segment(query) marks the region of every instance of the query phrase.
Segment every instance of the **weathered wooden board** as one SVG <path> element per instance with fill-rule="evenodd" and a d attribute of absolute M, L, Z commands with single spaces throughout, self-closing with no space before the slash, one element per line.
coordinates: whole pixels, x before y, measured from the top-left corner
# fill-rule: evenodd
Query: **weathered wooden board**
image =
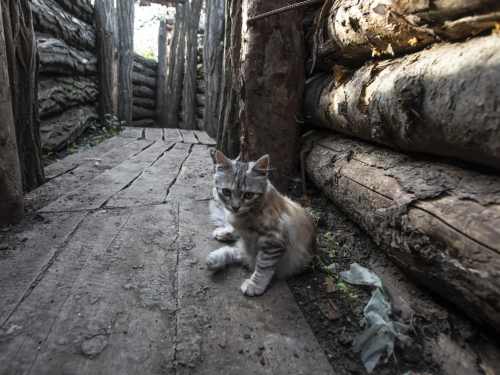
<path fill-rule="evenodd" d="M 212 275 L 205 269 L 205 258 L 211 252 L 222 245 L 210 236 L 213 228 L 206 218 L 209 210 L 207 202 L 187 202 L 180 205 L 179 214 L 179 240 L 177 336 L 177 346 L 183 349 L 176 352 L 176 358 L 180 365 L 177 369 L 177 374 L 239 374 L 333 374 L 334 372 L 318 344 L 285 282 L 273 282 L 265 294 L 257 298 L 244 296 L 240 290 L 241 283 L 252 274 L 239 267 L 233 267 Z M 190 198 L 187 194 L 184 201 Z M 260 350 L 262 355 L 255 354 Z"/>
<path fill-rule="evenodd" d="M 26 196 L 26 200 L 31 201 L 34 209 L 39 209 L 63 196 L 69 192 L 82 187 L 90 181 L 108 170 L 113 168 L 125 160 L 139 153 L 151 145 L 154 141 L 142 140 L 135 140 L 131 138 L 120 138 L 123 140 L 131 141 L 120 147 L 112 150 L 103 155 L 99 155 L 98 160 L 92 160 L 92 157 L 86 158 L 84 153 L 72 155 L 76 158 L 81 158 L 81 165 L 51 180 Z"/>
<path fill-rule="evenodd" d="M 143 138 L 143 130 L 145 129 L 138 127 L 124 127 L 124 129 L 119 135 L 119 136 L 124 137 L 134 138 L 138 139 L 139 138 Z"/>
<path fill-rule="evenodd" d="M 157 140 L 164 140 L 164 135 L 163 128 L 146 128 L 145 137 L 145 139 L 156 141 Z"/>
<path fill-rule="evenodd" d="M 193 131 L 193 132 L 195 135 L 199 142 L 199 143 L 212 146 L 216 145 L 216 141 L 211 138 L 205 131 Z"/>
<path fill-rule="evenodd" d="M 26 322 L 27 330 L 11 341 L 9 347 L 17 343 L 20 351 L 12 353 L 11 368 L 17 370 L 27 368 L 36 368 L 39 374 L 61 373 L 98 374 L 136 374 L 140 372 L 159 373 L 172 369 L 174 357 L 175 315 L 176 306 L 175 275 L 177 256 L 174 244 L 177 227 L 177 205 L 173 204 L 133 210 L 115 210 L 91 214 L 61 253 L 56 267 L 52 267 L 29 298 L 20 306 L 30 312 L 37 311 L 34 317 L 28 314 L 18 317 Z"/>
<path fill-rule="evenodd" d="M 180 129 L 163 128 L 164 132 L 165 141 L 176 142 L 183 142 L 183 138 L 179 130 Z"/>
<path fill-rule="evenodd" d="M 114 168 L 103 173 L 92 180 L 87 182 L 81 187 L 70 192 L 41 210 L 41 212 L 87 210 L 99 208 L 113 196 L 132 182 L 147 168 L 153 164 L 165 151 L 172 147 L 171 143 L 161 141 L 157 141 L 140 153 L 126 160 Z"/>
<path fill-rule="evenodd" d="M 183 165 L 175 183 L 170 190 L 166 201 L 173 201 L 182 202 L 186 200 L 208 200 L 212 198 L 212 193 L 213 185 L 212 181 L 213 171 L 213 163 L 207 146 L 203 145 L 193 145 L 190 155 Z"/>
<path fill-rule="evenodd" d="M 182 134 L 183 140 L 186 143 L 190 143 L 195 144 L 199 143 L 198 140 L 194 134 L 194 132 L 192 131 L 181 129 L 179 129 L 180 133 Z"/>
<path fill-rule="evenodd" d="M 52 261 L 55 256 L 60 250 L 60 246 L 71 237 L 71 235 L 87 213 L 61 213 L 59 214 L 46 214 L 44 219 L 39 226 L 22 234 L 22 242 L 18 244 L 16 251 L 10 251 L 8 255 L 4 255 L 0 264 L 0 327 L 4 326 L 6 321 L 16 308 L 23 297 L 29 294 Z"/>
<path fill-rule="evenodd" d="M 118 148 L 134 141 L 135 140 L 123 137 L 113 137 L 91 148 L 83 153 L 77 153 L 70 155 L 59 161 L 45 167 L 45 176 L 47 181 L 55 178 L 83 164 L 89 163 L 90 159 L 99 159 L 104 155 L 110 152 L 114 152 Z"/>
<path fill-rule="evenodd" d="M 149 205 L 160 204 L 165 202 L 170 189 L 175 182 L 180 172 L 184 161 L 188 158 L 191 145 L 183 143 L 178 143 L 172 149 L 167 152 L 151 166 L 144 171 L 131 185 L 117 194 L 109 200 L 106 207 L 135 207 Z"/>

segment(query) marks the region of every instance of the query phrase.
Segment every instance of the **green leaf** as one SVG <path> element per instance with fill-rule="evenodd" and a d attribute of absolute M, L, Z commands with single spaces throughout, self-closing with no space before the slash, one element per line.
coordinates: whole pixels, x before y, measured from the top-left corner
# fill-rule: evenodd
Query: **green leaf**
<path fill-rule="evenodd" d="M 346 318 L 348 322 L 351 322 L 351 319 L 348 315 L 347 318 Z"/>
<path fill-rule="evenodd" d="M 364 325 L 364 320 L 362 319 L 360 320 L 359 321 L 359 325 L 362 329 Z"/>

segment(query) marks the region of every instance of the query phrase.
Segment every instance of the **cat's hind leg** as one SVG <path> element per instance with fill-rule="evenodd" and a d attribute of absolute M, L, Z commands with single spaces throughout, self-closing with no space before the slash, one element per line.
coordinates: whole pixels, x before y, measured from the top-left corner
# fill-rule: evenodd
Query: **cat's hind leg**
<path fill-rule="evenodd" d="M 213 231 L 213 235 L 216 240 L 223 242 L 227 242 L 236 241 L 238 237 L 237 236 L 235 232 L 233 227 L 230 225 L 228 225 L 224 227 L 217 228 Z"/>
<path fill-rule="evenodd" d="M 221 269 L 230 264 L 239 263 L 244 265 L 248 265 L 248 257 L 244 249 L 244 245 L 242 241 L 238 241 L 234 246 L 225 246 L 221 248 L 210 253 L 207 258 L 206 261 L 207 268 L 212 271 L 216 271 Z"/>

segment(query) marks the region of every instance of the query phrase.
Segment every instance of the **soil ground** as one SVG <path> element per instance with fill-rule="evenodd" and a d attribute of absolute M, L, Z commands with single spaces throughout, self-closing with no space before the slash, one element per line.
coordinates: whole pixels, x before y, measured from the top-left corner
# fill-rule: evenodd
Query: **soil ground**
<path fill-rule="evenodd" d="M 500 367 L 500 341 L 495 333 L 475 323 L 453 305 L 431 291 L 416 284 L 410 279 L 389 260 L 370 238 L 319 190 L 311 183 L 307 182 L 307 196 L 311 205 L 310 212 L 318 222 L 316 255 L 321 259 L 321 263 L 288 280 L 288 284 L 302 311 L 334 369 L 340 374 L 367 374 L 359 355 L 353 352 L 352 341 L 365 330 L 360 327 L 359 321 L 363 319 L 363 310 L 371 297 L 371 289 L 364 287 L 347 284 L 350 293 L 357 295 L 351 308 L 348 295 L 338 288 L 335 292 L 326 292 L 325 277 L 332 275 L 338 283 L 338 273 L 347 269 L 355 262 L 374 271 L 380 276 L 386 286 L 395 286 L 408 302 L 407 306 L 393 303 L 392 319 L 411 326 L 407 334 L 411 339 L 405 348 L 396 348 L 394 356 L 385 363 L 387 357 L 383 356 L 372 373 L 378 375 L 400 375 L 412 371 L 418 374 L 497 374 Z M 291 198 L 300 203 L 302 195 L 301 174 L 296 174 L 291 180 L 288 193 Z M 338 309 L 339 319 L 329 320 L 322 311 L 321 303 L 330 299 Z M 329 275 L 322 267 L 337 263 L 336 271 Z M 333 251 L 325 236 L 329 231 L 334 239 Z"/>

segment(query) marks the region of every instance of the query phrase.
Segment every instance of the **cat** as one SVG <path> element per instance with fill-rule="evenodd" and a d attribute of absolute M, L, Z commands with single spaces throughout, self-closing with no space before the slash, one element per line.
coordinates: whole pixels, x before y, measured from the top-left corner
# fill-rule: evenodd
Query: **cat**
<path fill-rule="evenodd" d="M 210 253 L 206 260 L 207 269 L 217 271 L 230 264 L 238 263 L 251 269 L 254 274 L 241 285 L 241 291 L 248 296 L 257 296 L 264 293 L 272 278 L 285 278 L 298 272 L 310 263 L 314 255 L 316 229 L 312 219 L 306 210 L 298 204 L 281 195 L 268 180 L 269 164 L 269 156 L 264 156 L 255 162 L 242 162 L 228 159 L 220 151 L 216 151 L 214 159 L 214 201 L 211 201 L 211 216 L 217 227 L 213 232 L 214 238 L 220 241 L 238 241 L 232 246 L 225 246 Z"/>

